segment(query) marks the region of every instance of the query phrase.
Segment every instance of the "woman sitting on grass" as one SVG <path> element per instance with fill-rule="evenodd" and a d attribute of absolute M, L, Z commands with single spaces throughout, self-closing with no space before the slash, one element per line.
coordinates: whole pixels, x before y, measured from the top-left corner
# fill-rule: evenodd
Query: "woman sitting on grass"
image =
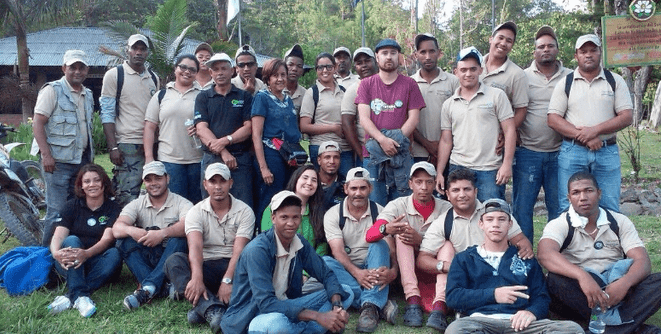
<path fill-rule="evenodd" d="M 52 314 L 56 314 L 73 307 L 77 309 L 83 317 L 89 317 L 95 313 L 96 307 L 93 301 L 89 297 L 93 291 L 99 288 L 115 273 L 121 268 L 121 257 L 118 250 L 114 246 L 115 240 L 110 229 L 120 213 L 120 207 L 110 198 L 114 195 L 109 177 L 100 165 L 88 164 L 83 166 L 77 176 L 75 183 L 75 190 L 76 198 L 69 201 L 62 210 L 50 245 L 50 249 L 56 262 L 55 267 L 59 274 L 66 278 L 68 291 L 66 295 L 58 297 L 47 307 Z"/>

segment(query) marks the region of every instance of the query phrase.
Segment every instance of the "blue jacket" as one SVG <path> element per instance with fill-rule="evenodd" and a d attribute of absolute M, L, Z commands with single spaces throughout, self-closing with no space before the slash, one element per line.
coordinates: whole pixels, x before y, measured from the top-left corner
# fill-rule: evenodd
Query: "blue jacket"
<path fill-rule="evenodd" d="M 291 263 L 289 273 L 289 286 L 286 293 L 288 300 L 277 300 L 272 282 L 276 261 L 275 255 L 277 251 L 274 229 L 272 228 L 264 233 L 260 234 L 245 247 L 239 258 L 234 275 L 234 283 L 229 306 L 222 319 L 221 326 L 223 333 L 246 333 L 251 320 L 258 315 L 274 312 L 282 313 L 294 322 L 298 321 L 298 314 L 304 309 L 295 299 L 302 296 L 302 280 L 303 270 L 323 283 L 329 300 L 335 294 L 340 294 L 343 300 L 349 297 L 347 292 L 343 290 L 335 275 L 305 238 L 299 235 L 304 247 L 298 251 Z"/>
<path fill-rule="evenodd" d="M 497 271 L 477 253 L 477 246 L 473 246 L 456 255 L 451 265 L 447 281 L 446 301 L 448 306 L 460 312 L 464 315 L 470 315 L 477 312 L 487 315 L 499 313 L 506 314 L 514 314 L 520 310 L 527 310 L 533 313 L 538 320 L 547 317 L 550 300 L 542 270 L 536 259 L 523 260 L 518 257 L 516 247 L 510 246 L 503 256 Z M 500 304 L 495 301 L 495 288 L 514 285 L 525 285 L 529 289 L 521 291 L 529 295 L 529 299 L 518 298 L 514 304 Z"/>

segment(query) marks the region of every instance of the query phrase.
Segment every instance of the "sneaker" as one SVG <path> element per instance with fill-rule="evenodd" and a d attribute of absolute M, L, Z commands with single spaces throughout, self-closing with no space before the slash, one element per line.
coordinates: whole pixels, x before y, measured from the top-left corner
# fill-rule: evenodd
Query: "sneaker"
<path fill-rule="evenodd" d="M 439 331 L 445 331 L 445 330 L 448 326 L 447 320 L 445 315 L 440 311 L 431 311 L 430 315 L 426 324 L 427 327 L 433 328 Z"/>
<path fill-rule="evenodd" d="M 357 332 L 363 332 L 370 333 L 375 331 L 378 325 L 379 320 L 378 309 L 376 305 L 366 302 L 368 303 L 364 303 L 360 310 L 360 314 L 356 328 Z"/>
<path fill-rule="evenodd" d="M 129 295 L 124 298 L 123 303 L 126 309 L 131 310 L 139 307 L 147 303 L 152 299 L 150 296 L 149 292 L 142 289 L 138 289 L 134 291 L 134 293 Z"/>
<path fill-rule="evenodd" d="M 221 332 L 220 324 L 222 317 L 224 313 L 224 309 L 219 306 L 210 306 L 205 312 L 205 319 L 209 324 L 213 333 L 217 334 Z"/>
<path fill-rule="evenodd" d="M 96 307 L 94 303 L 89 297 L 85 296 L 81 296 L 76 299 L 76 300 L 73 306 L 75 308 L 80 312 L 81 316 L 86 317 L 86 318 L 91 316 L 95 313 L 96 309 Z"/>
<path fill-rule="evenodd" d="M 196 310 L 192 309 L 188 311 L 187 315 L 187 319 L 189 324 L 201 324 L 206 323 L 206 319 L 198 314 Z"/>
<path fill-rule="evenodd" d="M 57 296 L 54 300 L 47 308 L 51 314 L 55 315 L 60 313 L 66 310 L 71 308 L 72 306 L 71 300 L 66 296 Z"/>
<path fill-rule="evenodd" d="M 396 318 L 398 314 L 398 306 L 396 302 L 392 300 L 389 299 L 384 307 L 382 308 L 380 313 L 381 319 L 383 319 L 390 323 L 391 325 L 395 325 L 396 321 Z"/>
<path fill-rule="evenodd" d="M 415 327 L 421 327 L 423 319 L 423 313 L 421 305 L 415 304 L 410 304 L 405 307 L 404 322 L 404 326 Z"/>

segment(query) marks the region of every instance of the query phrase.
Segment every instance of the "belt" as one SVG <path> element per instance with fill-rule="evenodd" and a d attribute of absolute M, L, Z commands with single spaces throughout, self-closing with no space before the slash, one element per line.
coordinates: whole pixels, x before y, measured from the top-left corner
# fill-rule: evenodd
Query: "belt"
<path fill-rule="evenodd" d="M 617 141 L 615 136 L 602 141 L 603 142 L 603 146 L 608 146 L 617 144 Z M 585 145 L 579 141 L 572 138 L 567 137 L 563 137 L 564 141 L 566 141 L 586 147 L 585 146 L 587 145 Z"/>

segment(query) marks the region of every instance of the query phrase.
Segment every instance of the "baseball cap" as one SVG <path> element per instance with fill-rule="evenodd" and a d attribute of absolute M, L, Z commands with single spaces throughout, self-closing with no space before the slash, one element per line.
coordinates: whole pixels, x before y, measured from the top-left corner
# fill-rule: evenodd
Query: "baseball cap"
<path fill-rule="evenodd" d="M 496 198 L 492 198 L 494 199 L 489 199 L 483 203 L 484 210 L 482 214 L 483 215 L 487 213 L 494 212 L 502 212 L 507 213 L 511 220 L 511 209 L 509 205 L 506 201 Z"/>
<path fill-rule="evenodd" d="M 208 61 L 204 62 L 207 67 L 211 67 L 216 62 L 222 61 L 226 61 L 231 64 L 232 64 L 232 59 L 225 53 L 215 53 Z"/>
<path fill-rule="evenodd" d="M 334 56 L 339 53 L 344 52 L 350 57 L 348 58 L 352 58 L 351 52 L 350 51 L 347 47 L 341 46 L 339 47 L 337 47 L 333 52 L 333 56 Z"/>
<path fill-rule="evenodd" d="M 363 53 L 372 58 L 375 58 L 375 54 L 374 53 L 370 48 L 366 47 L 360 47 L 354 51 L 353 58 L 355 59 L 359 54 Z"/>
<path fill-rule="evenodd" d="M 412 177 L 415 172 L 419 169 L 421 169 L 428 173 L 431 177 L 436 177 L 437 173 L 435 168 L 431 163 L 424 161 L 420 161 L 414 164 L 413 164 L 411 168 L 409 177 Z"/>
<path fill-rule="evenodd" d="M 555 33 L 553 28 L 547 25 L 543 25 L 545 26 L 540 27 L 538 31 L 537 30 L 535 39 L 539 39 L 542 36 L 547 35 L 551 36 L 557 43 L 557 37 Z"/>
<path fill-rule="evenodd" d="M 147 37 L 141 34 L 135 34 L 130 36 L 127 43 L 129 48 L 133 46 L 134 44 L 138 42 L 142 42 L 148 47 L 149 45 Z"/>
<path fill-rule="evenodd" d="M 457 57 L 457 61 L 461 61 L 466 59 L 467 58 L 473 58 L 477 60 L 479 64 L 482 64 L 482 56 L 478 50 L 474 46 L 470 46 L 470 47 L 462 49 L 458 54 Z"/>
<path fill-rule="evenodd" d="M 362 167 L 354 167 L 348 171 L 345 180 L 347 183 L 354 180 L 364 180 L 371 183 L 371 180 L 369 172 L 364 168 Z"/>
<path fill-rule="evenodd" d="M 300 58 L 304 61 L 304 57 L 302 47 L 298 44 L 294 44 L 294 46 L 285 52 L 283 59 L 287 59 L 290 56 L 292 56 Z"/>
<path fill-rule="evenodd" d="M 575 48 L 576 50 L 581 48 L 584 44 L 590 42 L 594 44 L 599 47 L 601 47 L 601 42 L 598 36 L 594 34 L 587 34 L 579 37 L 576 42 Z"/>
<path fill-rule="evenodd" d="M 436 45 L 438 45 L 438 41 L 437 41 L 436 37 L 429 33 L 424 33 L 416 36 L 414 40 L 414 44 L 417 51 L 419 48 L 419 43 L 423 42 L 424 41 L 430 40 L 434 41 Z"/>
<path fill-rule="evenodd" d="M 147 175 L 152 174 L 153 174 L 161 176 L 166 174 L 167 173 L 165 167 L 163 163 L 159 161 L 153 161 L 149 163 L 144 165 L 143 168 L 142 178 L 144 179 Z"/>
<path fill-rule="evenodd" d="M 510 21 L 508 21 L 496 26 L 496 27 L 492 33 L 492 36 L 495 36 L 496 32 L 502 29 L 508 29 L 513 31 L 514 35 L 515 39 L 516 38 L 517 32 L 517 26 L 514 22 Z"/>
<path fill-rule="evenodd" d="M 86 66 L 88 66 L 86 54 L 84 51 L 80 50 L 67 50 L 64 55 L 63 58 L 63 64 L 67 66 L 69 66 L 77 62 L 81 62 L 82 63 Z"/>
<path fill-rule="evenodd" d="M 206 169 L 205 172 L 205 180 L 209 180 L 210 179 L 214 176 L 216 175 L 220 175 L 223 179 L 227 180 L 231 179 L 231 174 L 229 169 L 225 164 L 217 162 L 217 163 L 210 164 Z"/>
<path fill-rule="evenodd" d="M 195 50 L 194 54 L 197 54 L 199 51 L 204 50 L 208 51 L 212 56 L 214 53 L 213 49 L 212 48 L 208 43 L 204 42 L 202 43 L 200 43 Z"/>
<path fill-rule="evenodd" d="M 388 38 L 380 40 L 375 47 L 374 51 L 377 53 L 381 48 L 388 47 L 392 47 L 398 50 L 398 52 L 401 52 L 401 47 L 395 40 Z"/>
<path fill-rule="evenodd" d="M 318 150 L 318 156 L 320 156 L 324 153 L 329 152 L 340 152 L 341 150 L 339 144 L 335 141 L 325 141 L 320 144 Z"/>
<path fill-rule="evenodd" d="M 302 201 L 301 200 L 294 192 L 286 190 L 284 190 L 279 192 L 273 196 L 270 202 L 271 211 L 274 212 L 279 209 L 284 201 L 288 198 L 295 198 L 298 202 L 298 203 L 302 205 Z"/>
<path fill-rule="evenodd" d="M 250 45 L 246 44 L 245 44 L 236 51 L 235 59 L 242 55 L 250 55 L 254 57 L 256 60 L 256 54 L 254 50 Z"/>

